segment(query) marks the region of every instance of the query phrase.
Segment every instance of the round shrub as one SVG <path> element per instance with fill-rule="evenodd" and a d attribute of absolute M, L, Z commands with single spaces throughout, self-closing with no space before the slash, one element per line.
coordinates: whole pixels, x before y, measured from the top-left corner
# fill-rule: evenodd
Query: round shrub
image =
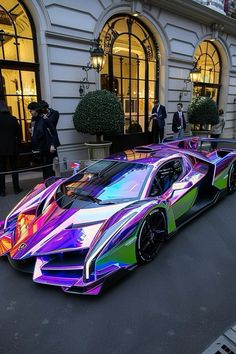
<path fill-rule="evenodd" d="M 122 106 L 118 99 L 116 95 L 106 90 L 95 90 L 87 93 L 81 100 L 77 107 L 73 117 L 74 125 L 77 131 L 83 133 L 87 133 L 97 136 L 97 141 L 100 141 L 102 135 L 118 135 L 122 133 L 124 128 L 124 115 Z"/>
<path fill-rule="evenodd" d="M 196 97 L 198 98 L 193 99 L 188 108 L 188 117 L 189 123 L 194 124 L 209 124 L 213 125 L 218 123 L 219 121 L 219 116 L 217 106 L 215 102 L 215 101 L 208 97 Z"/>

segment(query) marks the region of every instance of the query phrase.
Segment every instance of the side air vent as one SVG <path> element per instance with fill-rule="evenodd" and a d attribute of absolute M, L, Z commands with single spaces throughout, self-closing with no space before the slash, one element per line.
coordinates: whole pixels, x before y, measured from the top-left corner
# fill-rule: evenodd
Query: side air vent
<path fill-rule="evenodd" d="M 220 158 L 222 158 L 228 155 L 231 151 L 225 150 L 219 150 L 218 149 L 217 154 Z"/>
<path fill-rule="evenodd" d="M 135 152 L 150 153 L 158 151 L 161 148 L 156 148 L 145 146 L 139 146 L 134 148 Z"/>

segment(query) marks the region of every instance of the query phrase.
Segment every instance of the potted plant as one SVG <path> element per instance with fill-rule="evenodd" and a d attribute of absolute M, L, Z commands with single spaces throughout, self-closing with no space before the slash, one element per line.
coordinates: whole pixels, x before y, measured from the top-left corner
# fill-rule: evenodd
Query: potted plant
<path fill-rule="evenodd" d="M 210 132 L 211 125 L 217 124 L 219 122 L 219 118 L 218 109 L 216 104 L 214 100 L 209 97 L 196 97 L 198 98 L 193 99 L 188 108 L 188 120 L 192 125 L 192 131 L 193 135 L 208 135 Z"/>
<path fill-rule="evenodd" d="M 103 135 L 118 135 L 122 133 L 124 128 L 124 115 L 122 107 L 116 95 L 106 90 L 96 90 L 88 93 L 83 97 L 77 107 L 73 117 L 74 124 L 77 131 L 83 133 L 87 133 L 92 135 L 96 135 L 96 142 L 87 142 L 84 144 L 88 147 L 89 153 L 89 159 L 99 159 L 109 155 L 110 147 L 112 143 L 103 140 Z"/>

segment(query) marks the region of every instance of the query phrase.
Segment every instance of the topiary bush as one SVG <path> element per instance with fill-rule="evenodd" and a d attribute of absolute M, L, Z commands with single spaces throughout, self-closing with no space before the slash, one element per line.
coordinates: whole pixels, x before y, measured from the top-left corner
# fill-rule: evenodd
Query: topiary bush
<path fill-rule="evenodd" d="M 102 141 L 102 135 L 118 135 L 122 133 L 124 128 L 124 114 L 122 106 L 118 99 L 116 95 L 106 90 L 96 90 L 88 93 L 83 97 L 77 107 L 73 117 L 74 126 L 77 131 L 83 133 L 88 133 L 92 135 L 96 135 L 98 142 Z"/>
<path fill-rule="evenodd" d="M 219 121 L 219 116 L 217 106 L 215 102 L 215 101 L 208 97 L 198 97 L 194 99 L 193 99 L 188 108 L 188 117 L 189 123 L 194 124 L 199 124 L 203 125 L 205 124 L 209 124 L 213 125 L 218 123 Z"/>

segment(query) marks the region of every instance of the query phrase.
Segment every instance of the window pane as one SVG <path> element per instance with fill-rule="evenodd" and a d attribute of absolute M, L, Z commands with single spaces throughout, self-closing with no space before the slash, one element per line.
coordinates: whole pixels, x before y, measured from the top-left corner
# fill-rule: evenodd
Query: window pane
<path fill-rule="evenodd" d="M 149 83 L 149 98 L 153 98 L 154 100 L 155 96 L 155 82 L 151 81 Z"/>
<path fill-rule="evenodd" d="M 120 60 L 122 60 L 122 57 L 120 56 L 113 55 L 113 73 L 114 77 L 120 77 L 121 75 L 120 64 Z"/>
<path fill-rule="evenodd" d="M 18 38 L 18 44 L 19 56 L 19 60 L 24 62 L 35 62 L 34 51 L 33 44 L 33 40 L 29 39 Z"/>
<path fill-rule="evenodd" d="M 139 78 L 141 79 L 145 79 L 146 69 L 146 62 L 144 60 L 140 60 L 139 65 Z"/>
<path fill-rule="evenodd" d="M 132 57 L 134 57 L 134 58 L 138 56 L 141 59 L 145 59 L 145 53 L 143 48 L 140 42 L 136 37 L 132 36 L 131 37 L 131 45 Z"/>
<path fill-rule="evenodd" d="M 116 40 L 113 46 L 112 50 L 112 54 L 120 55 L 125 56 L 129 56 L 129 36 L 126 34 L 121 34 Z"/>
<path fill-rule="evenodd" d="M 17 118 L 18 119 L 24 118 L 22 104 L 22 97 L 20 96 L 5 96 L 6 103 L 11 114 Z"/>
<path fill-rule="evenodd" d="M 149 80 L 155 80 L 156 78 L 156 62 L 152 61 L 150 61 L 149 64 Z"/>
<path fill-rule="evenodd" d="M 10 36 L 6 35 L 4 35 L 4 40 L 3 44 L 4 48 L 5 60 L 12 60 L 16 61 L 17 59 L 16 41 L 15 37 Z"/>
<path fill-rule="evenodd" d="M 145 98 L 145 81 L 143 80 L 139 80 L 139 97 L 141 98 Z"/>
<path fill-rule="evenodd" d="M 20 95 L 22 94 L 21 90 L 20 81 L 19 70 L 3 69 L 1 70 L 4 81 L 4 91 L 5 95 Z"/>
<path fill-rule="evenodd" d="M 129 58 L 125 56 L 123 56 L 122 59 L 122 74 L 123 78 L 129 78 Z"/>
<path fill-rule="evenodd" d="M 1 31 L 2 29 L 5 33 L 6 34 L 11 35 L 15 35 L 15 30 L 14 28 L 12 19 L 7 12 L 5 12 L 0 6 L 1 14 Z M 1 1 L 1 6 L 2 4 L 2 0 Z M 14 16 L 13 19 L 14 21 Z"/>
<path fill-rule="evenodd" d="M 140 78 L 140 65 L 139 65 L 140 63 L 138 58 L 136 57 L 137 58 L 132 58 L 131 61 L 131 78 Z"/>
<path fill-rule="evenodd" d="M 1 4 L 6 10 L 11 12 L 11 16 L 13 20 L 16 27 L 17 33 L 19 35 L 24 35 L 24 36 L 32 38 L 32 34 L 30 22 L 26 13 L 22 5 L 16 0 L 1 0 Z M 5 17 L 9 15 L 6 11 L 6 15 L 2 14 L 0 15 Z M 4 23 L 6 22 L 5 20 Z"/>
<path fill-rule="evenodd" d="M 32 95 L 36 95 L 36 90 L 35 77 L 35 73 L 30 71 L 21 71 L 22 82 L 23 86 L 22 91 L 23 89 L 23 95 L 27 95 L 28 96 Z"/>

